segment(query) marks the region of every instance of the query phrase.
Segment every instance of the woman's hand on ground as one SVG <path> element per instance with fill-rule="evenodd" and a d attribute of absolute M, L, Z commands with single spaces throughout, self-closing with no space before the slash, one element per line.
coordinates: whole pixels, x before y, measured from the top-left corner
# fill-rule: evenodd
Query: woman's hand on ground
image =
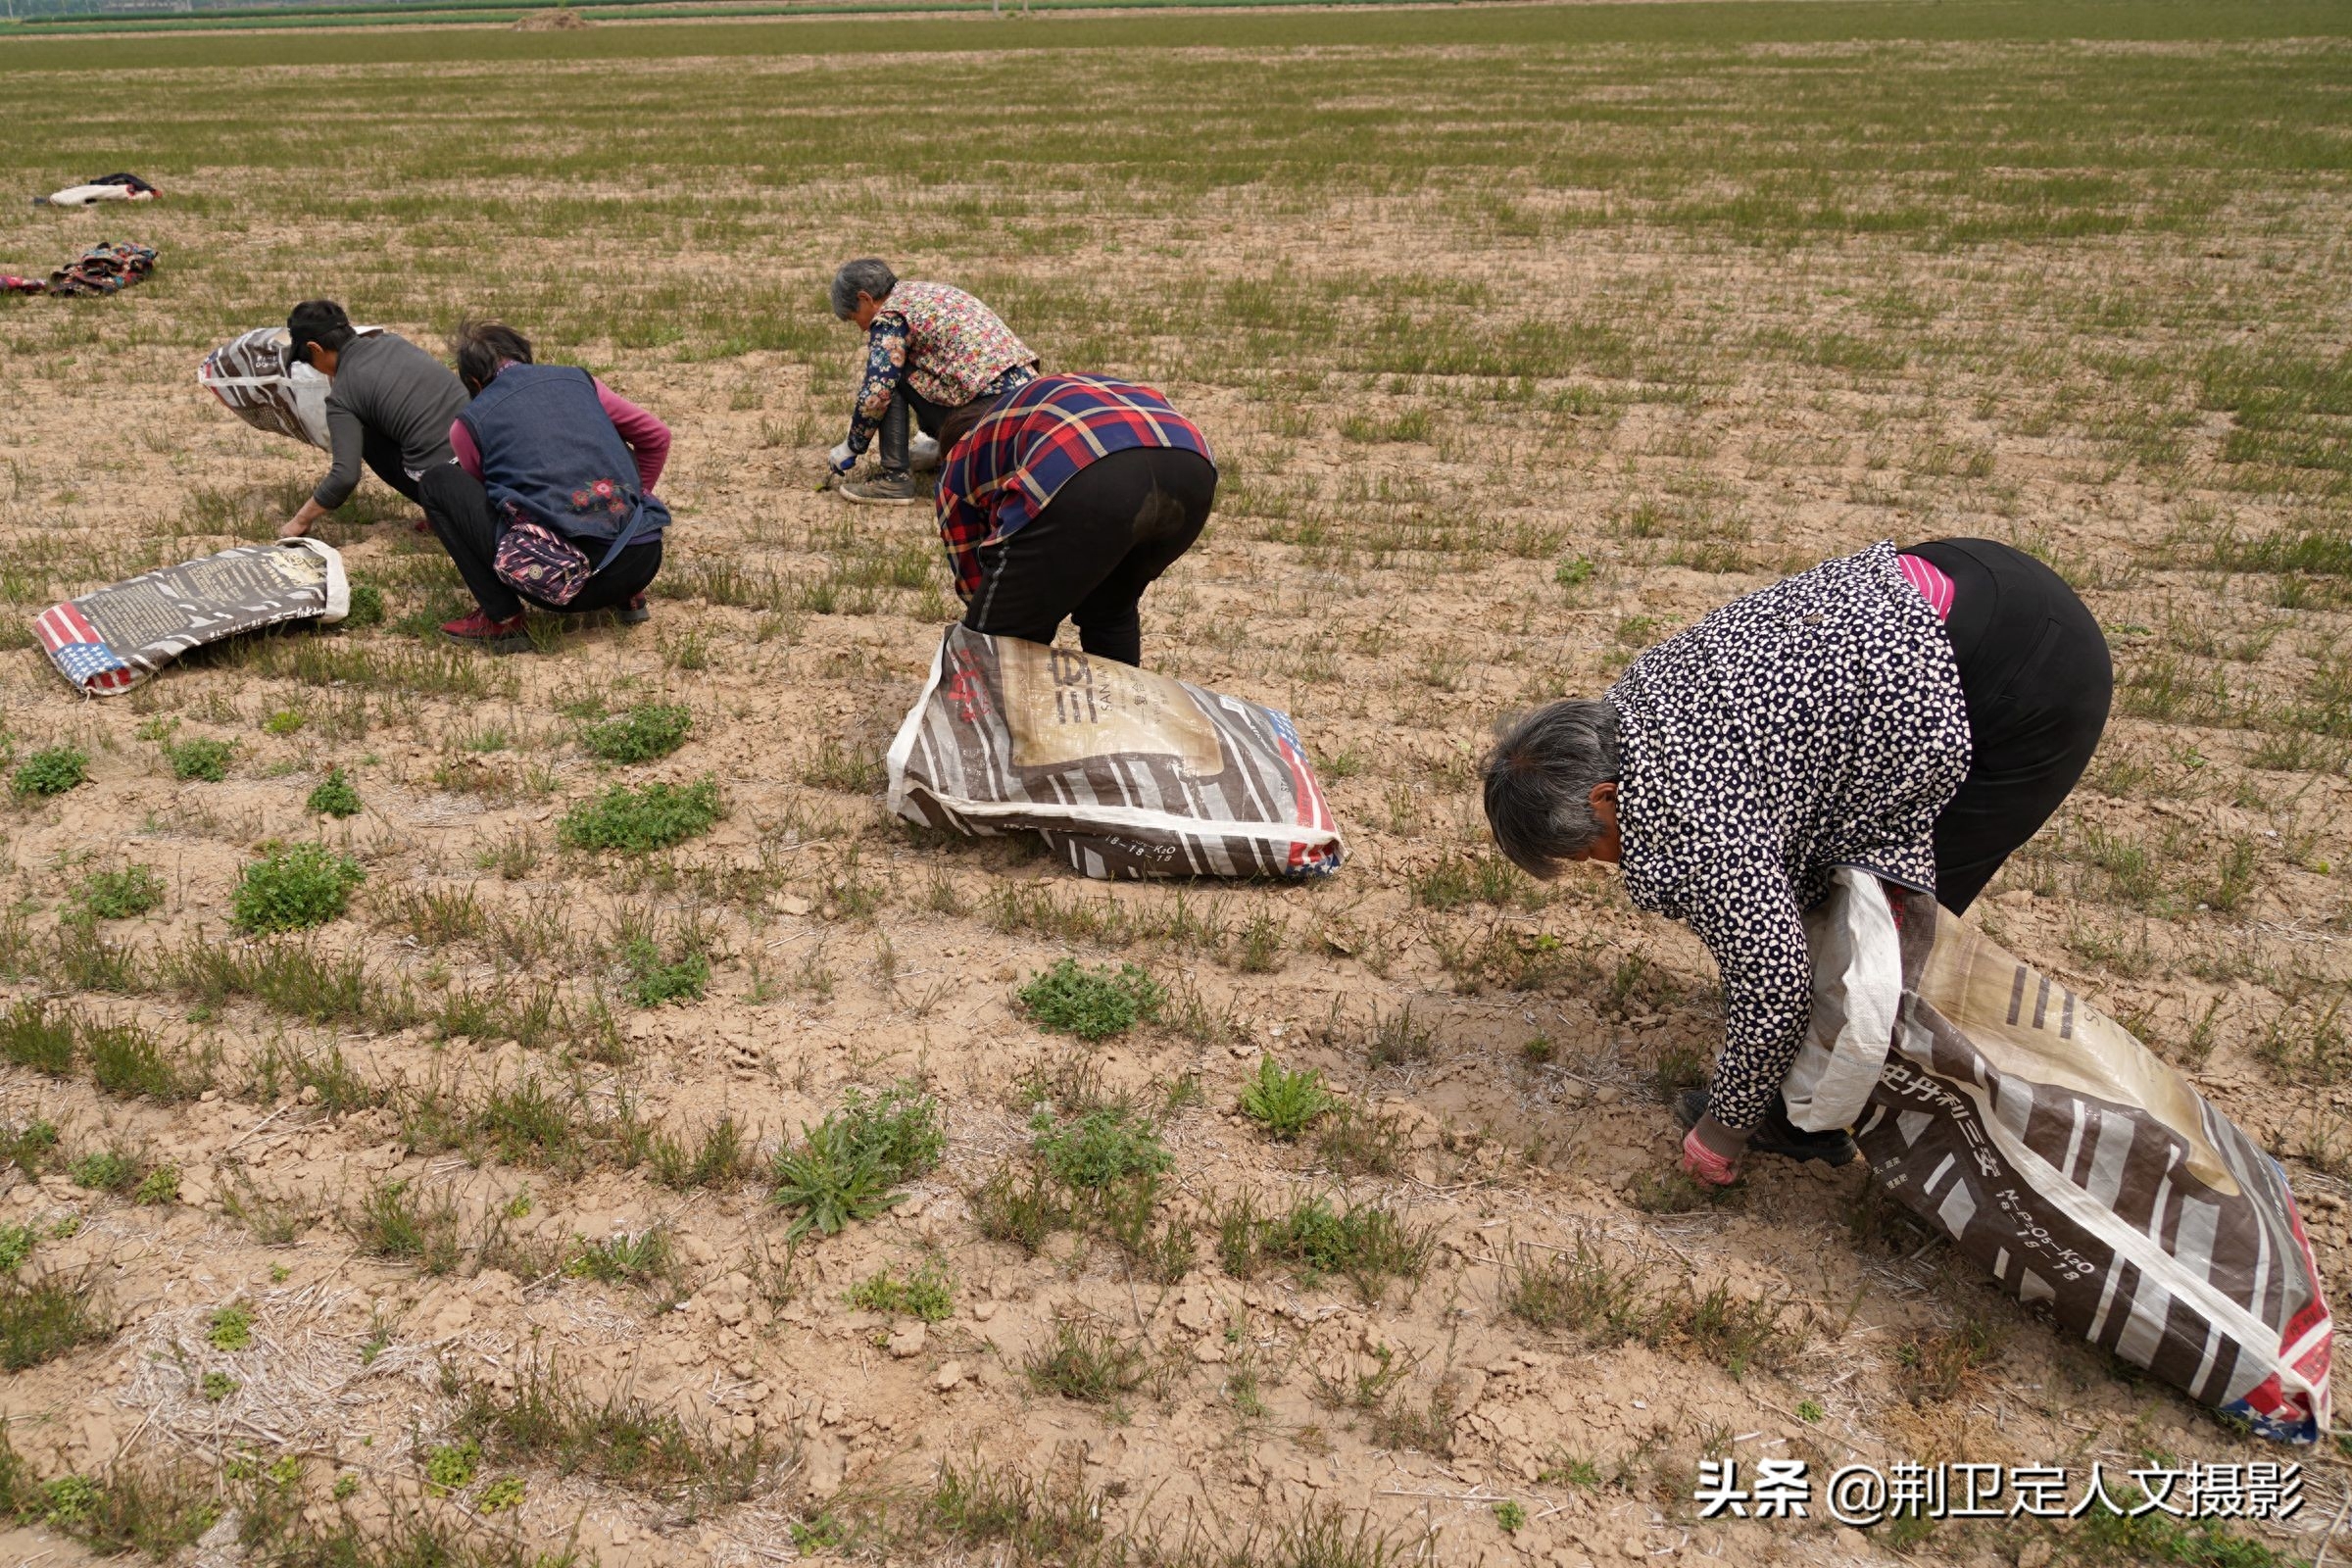
<path fill-rule="evenodd" d="M 1740 1173 L 1739 1158 L 1716 1152 L 1701 1136 L 1698 1128 L 1694 1127 L 1685 1136 L 1680 1168 L 1694 1180 L 1707 1185 L 1725 1187 L 1736 1183 Z"/>

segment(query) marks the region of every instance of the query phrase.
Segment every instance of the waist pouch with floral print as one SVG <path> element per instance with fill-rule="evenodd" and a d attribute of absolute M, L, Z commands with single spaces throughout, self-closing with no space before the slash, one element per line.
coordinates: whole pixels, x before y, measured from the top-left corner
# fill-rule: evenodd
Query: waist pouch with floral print
<path fill-rule="evenodd" d="M 559 607 L 568 605 L 580 592 L 593 573 L 588 556 L 578 547 L 538 522 L 523 520 L 512 521 L 500 540 L 492 562 L 495 574 L 511 587 L 542 603 Z"/>

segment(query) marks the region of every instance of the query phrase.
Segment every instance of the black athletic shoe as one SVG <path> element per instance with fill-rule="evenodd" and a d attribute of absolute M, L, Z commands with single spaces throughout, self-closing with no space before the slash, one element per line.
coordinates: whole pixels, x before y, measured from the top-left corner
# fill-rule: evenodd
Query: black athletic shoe
<path fill-rule="evenodd" d="M 1787 1115 L 1784 1102 L 1776 1096 L 1772 1105 L 1750 1136 L 1747 1149 L 1799 1161 L 1818 1160 L 1833 1168 L 1842 1167 L 1857 1158 L 1858 1151 L 1848 1131 L 1809 1132 L 1795 1128 Z M 1706 1113 L 1707 1101 L 1704 1089 L 1691 1089 L 1679 1096 L 1674 1106 L 1677 1122 L 1687 1133 Z"/>

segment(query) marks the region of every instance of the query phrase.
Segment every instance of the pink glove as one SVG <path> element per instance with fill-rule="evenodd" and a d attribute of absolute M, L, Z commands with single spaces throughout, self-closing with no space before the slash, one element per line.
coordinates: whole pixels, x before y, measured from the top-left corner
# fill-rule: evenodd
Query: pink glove
<path fill-rule="evenodd" d="M 1681 1169 L 1694 1180 L 1708 1185 L 1723 1187 L 1734 1184 L 1740 1173 L 1737 1161 L 1717 1153 L 1704 1144 L 1694 1129 L 1685 1135 Z"/>

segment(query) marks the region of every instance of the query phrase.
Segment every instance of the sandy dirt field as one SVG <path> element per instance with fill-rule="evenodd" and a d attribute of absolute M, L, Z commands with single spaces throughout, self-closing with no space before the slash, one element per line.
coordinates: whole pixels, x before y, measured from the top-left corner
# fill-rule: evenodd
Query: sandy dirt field
<path fill-rule="evenodd" d="M 2144 37 L 2090 5 L 2081 42 L 1886 7 L 1815 7 L 1788 26 L 1696 5 L 1620 35 L 1546 12 L 1143 22 L 1148 35 L 885 23 L 814 53 L 788 28 L 601 29 L 506 40 L 477 61 L 403 34 L 179 42 L 123 70 L 88 41 L 0 63 L 20 185 L 134 168 L 169 193 L 137 213 L 4 210 L 0 270 L 41 270 L 102 236 L 160 246 L 154 280 L 112 300 L 0 300 L 0 688 L 13 768 L 77 750 L 87 781 L 0 803 L 0 1150 L 1 1361 L 19 1561 L 128 1548 L 199 1562 L 752 1564 L 790 1561 L 1370 1564 L 2307 1562 L 2348 1496 L 2337 1447 L 2282 1454 L 2011 1302 L 1867 1178 L 1762 1159 L 1721 1199 L 1675 1178 L 1671 1093 L 1701 1078 L 1721 1030 L 1712 961 L 1596 870 L 1538 886 L 1494 858 L 1473 783 L 1492 722 L 1548 696 L 1598 692 L 1635 653 L 1735 595 L 1875 540 L 1982 535 L 2033 549 L 2085 594 L 2117 651 L 2118 710 L 2084 786 L 1979 906 L 1983 928 L 2126 1021 L 2287 1165 L 2337 1298 L 2348 1224 L 2352 631 L 2342 27 L 2155 7 Z M 866 252 L 983 294 L 1049 362 L 1152 380 L 1211 433 L 1224 474 L 1210 531 L 1145 601 L 1147 664 L 1291 712 L 1323 775 L 1351 858 L 1312 886 L 1103 887 L 1017 844 L 941 842 L 885 816 L 880 757 L 956 609 L 926 509 L 855 509 L 815 490 L 859 347 L 821 308 L 832 266 Z M 649 625 L 534 623 L 535 652 L 493 662 L 433 634 L 466 605 L 413 511 L 372 481 L 324 528 L 381 617 L 213 651 L 106 705 L 78 700 L 31 646 L 29 619 L 55 598 L 271 532 L 324 468 L 321 455 L 241 425 L 193 385 L 203 351 L 317 293 L 429 345 L 466 311 L 497 313 L 672 423 L 674 529 Z M 1701 1459 L 2132 1465 L 2302 1461 L 2306 1505 L 2283 1527 L 1696 1519 Z M 365 873 L 332 919 L 279 935 L 239 928 L 247 868 L 311 842 Z M 1142 971 L 1143 1017 L 1097 1040 L 1052 1031 L 1019 993 L 1062 958 Z M 712 784 L 717 813 L 644 851 L 577 846 L 608 791 Z M 1330 1102 L 1286 1142 L 1240 1107 L 1262 1063 L 1319 1072 Z M 899 1200 L 801 1234 L 803 1179 Z M 691 715 L 675 750 L 625 761 L 607 720 Z M 307 804 L 338 769 L 360 809 L 337 819 Z"/>

